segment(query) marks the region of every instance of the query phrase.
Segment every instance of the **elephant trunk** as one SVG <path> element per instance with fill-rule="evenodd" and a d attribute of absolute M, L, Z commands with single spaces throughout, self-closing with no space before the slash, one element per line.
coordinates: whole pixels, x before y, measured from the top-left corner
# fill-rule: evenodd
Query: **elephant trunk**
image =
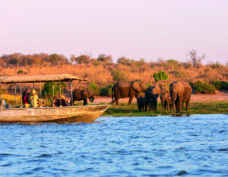
<path fill-rule="evenodd" d="M 90 102 L 93 102 L 94 100 L 94 96 L 90 96 L 92 97 L 89 97 Z"/>

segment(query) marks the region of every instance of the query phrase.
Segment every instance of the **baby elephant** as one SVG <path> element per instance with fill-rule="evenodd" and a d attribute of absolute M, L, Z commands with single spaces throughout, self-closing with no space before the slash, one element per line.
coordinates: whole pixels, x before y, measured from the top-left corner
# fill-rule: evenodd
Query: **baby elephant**
<path fill-rule="evenodd" d="M 162 106 L 162 110 L 168 110 L 169 112 L 170 102 L 171 104 L 170 100 L 169 96 L 170 96 L 169 92 L 163 92 L 160 96 Z"/>
<path fill-rule="evenodd" d="M 145 111 L 145 107 L 146 103 L 145 97 L 139 97 L 137 100 L 138 109 L 141 113 L 141 111 Z"/>

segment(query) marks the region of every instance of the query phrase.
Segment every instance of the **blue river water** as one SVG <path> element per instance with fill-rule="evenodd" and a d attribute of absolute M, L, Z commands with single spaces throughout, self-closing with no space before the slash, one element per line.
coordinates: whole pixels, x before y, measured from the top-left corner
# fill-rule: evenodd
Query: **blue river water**
<path fill-rule="evenodd" d="M 104 177 L 125 176 L 129 177 L 140 176 L 228 176 L 228 115 L 195 115 L 179 117 L 162 116 L 150 117 L 100 117 L 96 123 L 64 124 L 54 124 L 56 123 L 44 124 L 27 125 L 21 124 L 0 124 L 0 177 L 20 176 L 38 176 L 42 177 L 59 176 L 100 176 Z"/>

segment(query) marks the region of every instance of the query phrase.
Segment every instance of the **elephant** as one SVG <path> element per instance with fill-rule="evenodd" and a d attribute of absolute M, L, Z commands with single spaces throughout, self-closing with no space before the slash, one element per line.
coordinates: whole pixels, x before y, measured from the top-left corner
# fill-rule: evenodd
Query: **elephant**
<path fill-rule="evenodd" d="M 145 102 L 146 104 L 145 100 L 146 102 L 145 97 L 140 97 L 137 99 L 137 103 L 139 112 L 144 111 L 145 111 Z"/>
<path fill-rule="evenodd" d="M 171 103 L 170 100 L 170 95 L 169 91 L 168 91 L 161 93 L 160 98 L 162 106 L 162 110 L 166 110 L 169 111 L 170 103 Z"/>
<path fill-rule="evenodd" d="M 93 91 L 89 89 L 83 90 L 78 89 L 74 89 L 72 93 L 73 97 L 73 104 L 74 102 L 74 101 L 78 101 L 83 100 L 83 105 L 87 105 L 88 103 L 87 104 L 87 99 L 88 97 L 91 102 L 95 101 L 94 100 L 94 95 Z"/>
<path fill-rule="evenodd" d="M 178 113 L 181 113 L 182 111 L 182 103 L 185 102 L 186 102 L 186 111 L 190 110 L 189 109 L 189 104 L 191 96 L 192 90 L 192 88 L 187 82 L 183 81 L 175 81 L 170 84 L 170 92 L 172 104 L 173 110 L 173 115 L 175 115 L 175 106 Z"/>
<path fill-rule="evenodd" d="M 116 101 L 116 105 L 118 105 L 118 102 L 119 98 L 125 98 L 129 97 L 129 100 L 128 105 L 131 105 L 134 95 L 137 98 L 135 99 L 139 98 L 139 93 L 145 91 L 145 86 L 144 86 L 139 82 L 131 81 L 133 82 L 121 82 L 121 81 L 114 84 L 114 86 L 112 88 L 112 100 L 111 104 L 113 105 Z"/>
<path fill-rule="evenodd" d="M 147 108 L 149 105 L 149 110 L 152 111 L 152 110 L 155 111 L 157 110 L 157 99 L 160 94 L 161 94 L 161 90 L 159 86 L 156 84 L 153 88 L 153 86 L 148 87 L 145 92 L 146 103 L 146 107 L 145 109 L 147 112 Z"/>

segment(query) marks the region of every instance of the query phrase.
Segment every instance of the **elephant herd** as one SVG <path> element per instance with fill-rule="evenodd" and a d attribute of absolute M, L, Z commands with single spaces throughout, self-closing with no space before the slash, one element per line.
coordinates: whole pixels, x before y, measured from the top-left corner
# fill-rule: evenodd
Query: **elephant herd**
<path fill-rule="evenodd" d="M 177 111 L 178 113 L 182 112 L 182 104 L 186 102 L 186 111 L 190 110 L 189 109 L 189 104 L 191 96 L 192 90 L 191 86 L 187 82 L 183 81 L 176 81 L 171 83 L 170 85 L 168 81 L 160 81 L 154 86 L 150 86 L 147 88 L 140 82 L 133 81 L 131 82 L 116 82 L 112 88 L 112 100 L 111 104 L 115 104 L 118 105 L 118 100 L 121 98 L 129 98 L 128 106 L 132 103 L 133 98 L 136 97 L 139 111 L 147 111 L 149 106 L 150 111 L 157 111 L 157 100 L 160 95 L 161 102 L 162 106 L 162 110 L 173 110 L 173 115 Z M 94 100 L 94 94 L 92 90 L 88 89 L 83 90 L 75 89 L 72 93 L 73 98 L 72 102 L 76 101 L 83 100 L 83 105 L 87 105 L 87 97 L 92 103 Z M 140 97 L 141 92 L 145 92 L 145 97 Z"/>
<path fill-rule="evenodd" d="M 129 103 L 128 101 L 129 106 L 132 103 L 133 97 L 136 97 L 139 111 L 147 111 L 148 107 L 150 111 L 156 111 L 157 109 L 157 100 L 160 95 L 160 97 L 161 102 L 162 106 L 162 110 L 167 110 L 171 109 L 173 110 L 173 114 L 175 114 L 175 108 L 178 113 L 182 112 L 182 104 L 186 102 L 186 111 L 190 110 L 189 109 L 189 104 L 191 96 L 192 90 L 191 86 L 186 82 L 184 81 L 176 81 L 169 84 L 167 81 L 159 82 L 154 86 L 150 86 L 147 88 L 140 83 L 138 82 L 134 82 L 134 81 L 130 83 L 124 82 L 119 82 L 115 84 L 114 85 L 112 89 L 112 100 L 111 104 L 113 105 L 115 102 L 117 106 L 119 98 L 125 98 L 129 97 Z M 145 97 L 140 97 L 138 93 L 143 92 L 145 93 Z"/>

